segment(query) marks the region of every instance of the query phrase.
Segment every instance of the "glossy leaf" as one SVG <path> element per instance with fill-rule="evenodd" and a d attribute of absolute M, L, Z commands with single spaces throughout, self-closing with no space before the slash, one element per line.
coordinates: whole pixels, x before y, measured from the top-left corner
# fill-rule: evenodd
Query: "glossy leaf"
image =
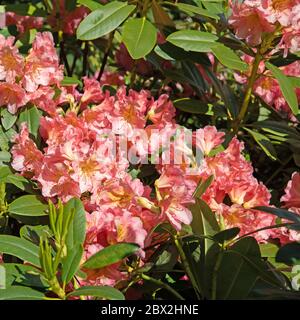
<path fill-rule="evenodd" d="M 83 267 L 89 269 L 99 269 L 110 265 L 120 261 L 129 256 L 135 253 L 139 248 L 140 247 L 136 244 L 132 243 L 117 243 L 117 244 L 106 247 L 98 252 L 92 256 L 84 263 Z"/>
<path fill-rule="evenodd" d="M 18 286 L 13 286 L 6 289 L 0 290 L 0 300 L 42 300 L 45 298 L 44 294 L 38 291 L 32 289 L 28 287 Z"/>
<path fill-rule="evenodd" d="M 104 6 L 100 3 L 96 1 L 92 0 L 77 0 L 77 3 L 85 6 L 91 10 L 92 11 L 96 10 L 103 7 Z"/>
<path fill-rule="evenodd" d="M 295 92 L 295 89 L 292 82 L 280 69 L 268 62 L 266 62 L 266 66 L 272 73 L 274 77 L 278 80 L 280 87 L 280 88 L 285 99 L 294 115 L 297 115 L 299 111 L 298 105 L 298 101 L 297 96 Z"/>
<path fill-rule="evenodd" d="M 23 108 L 19 115 L 18 123 L 19 127 L 24 122 L 25 122 L 28 128 L 29 132 L 30 133 L 36 138 L 37 136 L 40 123 L 41 111 L 39 110 L 34 106 L 28 106 L 30 107 Z"/>
<path fill-rule="evenodd" d="M 26 261 L 36 266 L 40 266 L 39 257 L 39 247 L 24 239 L 9 235 L 0 235 L 0 252 L 15 256 L 24 261 Z"/>
<path fill-rule="evenodd" d="M 77 30 L 77 38 L 81 40 L 93 40 L 101 37 L 109 33 L 114 30 L 123 23 L 126 18 L 132 13 L 136 6 L 128 5 L 125 3 L 117 1 L 113 1 L 90 13 L 80 24 Z"/>
<path fill-rule="evenodd" d="M 69 200 L 63 209 L 67 212 L 73 210 L 75 211 L 74 218 L 71 223 L 70 226 L 67 236 L 66 241 L 67 247 L 68 247 L 70 251 L 75 246 L 83 244 L 86 234 L 86 214 L 82 203 L 81 200 L 80 200 L 76 198 L 72 198 L 74 199 Z"/>
<path fill-rule="evenodd" d="M 234 51 L 227 47 L 221 44 L 218 45 L 212 48 L 212 52 L 223 65 L 229 68 L 241 71 L 247 71 L 248 69 L 248 65 L 240 59 L 240 58 Z"/>
<path fill-rule="evenodd" d="M 122 33 L 122 37 L 123 41 L 127 48 L 129 53 L 133 59 L 139 59 L 144 57 L 151 52 L 154 47 L 156 43 L 157 37 L 157 32 L 155 27 L 144 17 L 142 18 L 137 18 L 131 19 L 126 22 Z"/>
<path fill-rule="evenodd" d="M 289 243 L 280 248 L 279 249 L 276 256 L 276 261 L 279 262 L 286 263 L 284 264 L 290 265 L 299 264 L 300 260 L 300 243 L 294 242 L 290 243 Z"/>
<path fill-rule="evenodd" d="M 61 274 L 62 281 L 68 284 L 76 273 L 79 267 L 83 253 L 83 249 L 82 245 L 78 245 L 73 248 L 73 250 L 68 250 L 67 256 L 63 259 L 62 264 L 62 276 Z"/>
<path fill-rule="evenodd" d="M 181 31 L 177 31 L 168 36 L 166 40 L 179 47 L 187 51 L 206 52 L 211 52 L 213 47 L 219 45 L 215 42 L 218 38 L 211 33 L 193 30 L 183 30 Z"/>
<path fill-rule="evenodd" d="M 40 201 L 37 196 L 33 195 L 26 195 L 18 198 L 11 203 L 10 202 L 8 210 L 10 214 L 20 216 L 42 216 L 46 215 L 45 210 L 46 210 L 48 206 Z"/>
<path fill-rule="evenodd" d="M 123 294 L 118 290 L 112 287 L 108 286 L 84 286 L 68 294 L 68 297 L 73 296 L 90 296 L 102 298 L 109 300 L 125 300 L 125 298 Z"/>

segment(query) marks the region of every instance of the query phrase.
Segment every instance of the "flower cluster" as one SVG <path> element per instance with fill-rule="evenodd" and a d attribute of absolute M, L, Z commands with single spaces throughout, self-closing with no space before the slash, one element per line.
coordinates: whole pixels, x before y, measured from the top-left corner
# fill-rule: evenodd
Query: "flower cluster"
<path fill-rule="evenodd" d="M 54 44 L 52 35 L 49 31 L 42 33 L 37 33 L 36 37 L 26 59 L 19 53 L 17 48 L 14 44 L 14 37 L 9 37 L 6 39 L 0 34 L 0 81 L 0 106 L 6 106 L 11 113 L 15 113 L 21 107 L 31 102 L 37 105 L 43 109 L 43 105 L 47 105 L 46 100 L 48 100 L 51 107 L 51 101 L 55 94 L 55 90 L 51 86 L 59 84 L 63 78 L 63 68 L 59 64 L 59 59 Z"/>
<path fill-rule="evenodd" d="M 167 96 L 163 95 L 156 100 L 146 91 L 137 92 L 132 90 L 127 93 L 125 87 L 119 89 L 115 97 L 102 92 L 98 81 L 85 78 L 85 93 L 73 97 L 73 109 L 65 113 L 41 118 L 40 133 L 46 145 L 42 153 L 29 137 L 26 125 L 15 138 L 15 143 L 12 149 L 13 158 L 12 167 L 27 177 L 37 181 L 45 198 L 59 198 L 65 201 L 77 196 L 83 200 L 87 213 L 87 232 L 85 244 L 85 259 L 106 246 L 119 242 L 133 242 L 139 244 L 141 248 L 140 255 L 142 259 L 145 254 L 143 248 L 151 243 L 151 230 L 160 223 L 169 221 L 177 231 L 181 230 L 182 224 L 190 224 L 193 218 L 188 206 L 193 203 L 193 194 L 200 179 L 207 179 L 210 175 L 214 175 L 214 181 L 203 196 L 224 227 L 239 226 L 243 234 L 274 224 L 274 216 L 252 209 L 256 206 L 269 204 L 270 195 L 266 187 L 253 177 L 253 168 L 242 155 L 243 144 L 234 138 L 226 149 L 212 156 L 211 152 L 221 147 L 224 134 L 217 131 L 215 127 L 208 126 L 193 133 L 190 140 L 186 138 L 185 131 L 174 123 L 175 110 Z M 154 192 L 139 179 L 132 176 L 132 165 L 123 149 L 119 148 L 124 142 L 134 155 L 139 155 L 137 163 L 140 167 L 146 157 L 155 156 L 159 157 L 156 167 L 159 177 L 154 184 Z M 88 271 L 87 282 L 97 284 L 112 284 L 124 277 L 117 264 L 99 271 Z M 264 241 L 273 236 L 272 232 L 262 231 L 255 235 L 259 241 Z M 152 142 L 147 149 L 143 142 L 141 128 Z M 203 156 L 200 162 L 195 159 L 193 148 L 199 149 Z M 176 150 L 180 150 L 183 160 L 178 162 Z M 160 147 L 167 145 L 165 141 L 171 141 L 169 151 Z M 84 110 L 77 115 L 74 110 Z"/>
<path fill-rule="evenodd" d="M 300 50 L 300 0 L 246 0 L 241 3 L 238 1 L 230 1 L 232 13 L 229 19 L 229 23 L 233 28 L 238 38 L 244 39 L 252 46 L 256 46 L 262 43 L 264 37 L 268 34 L 280 31 L 282 38 L 279 47 L 284 48 L 285 52 L 289 51 L 294 53 Z"/>

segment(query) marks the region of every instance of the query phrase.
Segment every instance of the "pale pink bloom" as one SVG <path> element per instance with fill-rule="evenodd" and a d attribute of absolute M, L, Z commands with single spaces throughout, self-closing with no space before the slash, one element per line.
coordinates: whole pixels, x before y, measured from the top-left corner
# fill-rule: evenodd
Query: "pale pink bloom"
<path fill-rule="evenodd" d="M 11 151 L 13 157 L 12 166 L 15 170 L 20 172 L 23 174 L 37 172 L 41 168 L 43 161 L 43 155 L 34 142 L 29 138 L 29 134 L 27 126 L 23 123 L 20 133 L 14 137 L 14 144 Z"/>
<path fill-rule="evenodd" d="M 0 106 L 5 106 L 8 108 L 9 112 L 15 114 L 19 108 L 25 105 L 28 101 L 28 99 L 24 90 L 19 84 L 13 83 L 4 82 L 0 82 Z"/>
<path fill-rule="evenodd" d="M 23 85 L 26 90 L 30 92 L 34 92 L 38 87 L 40 85 L 46 86 L 59 83 L 63 78 L 63 67 L 59 65 L 59 58 L 55 48 L 52 34 L 49 32 L 44 32 L 42 33 L 37 33 L 31 49 L 25 61 L 25 67 L 24 72 Z"/>
<path fill-rule="evenodd" d="M 194 137 L 193 135 L 195 145 L 205 154 L 203 155 L 209 155 L 209 154 L 212 150 L 220 145 L 224 140 L 224 135 L 226 135 L 222 132 L 218 132 L 216 128 L 213 126 L 207 126 L 202 129 L 198 129 L 194 134 Z"/>
<path fill-rule="evenodd" d="M 0 80 L 4 80 L 11 83 L 15 82 L 16 77 L 20 78 L 23 76 L 24 58 L 19 54 L 18 50 L 14 45 L 14 37 L 9 37 L 6 39 L 0 34 Z"/>
<path fill-rule="evenodd" d="M 275 30 L 275 26 L 272 24 L 272 20 L 262 7 L 249 5 L 249 1 L 244 3 L 240 3 L 236 1 L 232 4 L 231 2 L 232 14 L 229 18 L 229 23 L 233 28 L 235 32 L 237 37 L 241 39 L 245 39 L 250 45 L 255 46 L 259 45 L 261 42 L 263 33 L 268 32 L 272 32 Z"/>

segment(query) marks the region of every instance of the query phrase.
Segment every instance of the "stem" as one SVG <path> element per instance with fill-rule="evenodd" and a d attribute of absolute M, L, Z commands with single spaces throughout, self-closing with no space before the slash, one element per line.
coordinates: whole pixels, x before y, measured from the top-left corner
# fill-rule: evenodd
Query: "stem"
<path fill-rule="evenodd" d="M 82 70 L 82 75 L 85 76 L 87 75 L 88 59 L 89 48 L 87 40 L 84 44 L 83 59 L 83 63 L 82 67 L 83 71 Z"/>
<path fill-rule="evenodd" d="M 169 291 L 170 292 L 180 300 L 185 300 L 178 292 L 168 285 L 160 280 L 156 279 L 144 274 L 141 274 L 141 278 L 147 281 L 149 281 L 157 285 L 158 286 L 163 288 Z"/>
<path fill-rule="evenodd" d="M 198 299 L 200 299 L 201 298 L 198 291 L 198 287 L 197 282 L 190 268 L 187 258 L 183 249 L 181 245 L 180 240 L 177 235 L 174 238 L 174 242 L 176 246 L 180 256 L 182 263 L 187 274 L 189 278 L 196 293 Z"/>
<path fill-rule="evenodd" d="M 214 267 L 212 278 L 212 300 L 216 300 L 217 292 L 217 273 L 219 269 L 222 259 L 223 255 L 223 251 L 220 251 L 218 254 L 215 266 Z"/>
<path fill-rule="evenodd" d="M 105 69 L 111 49 L 115 33 L 115 30 L 110 33 L 106 50 L 104 54 L 103 60 L 102 63 L 97 80 L 100 81 Z"/>
<path fill-rule="evenodd" d="M 62 40 L 60 43 L 60 50 L 61 48 L 60 52 L 61 60 L 65 66 L 67 74 L 67 76 L 71 76 L 71 71 L 68 63 L 67 56 L 66 56 L 64 43 Z"/>
<path fill-rule="evenodd" d="M 234 134 L 236 134 L 242 121 L 243 121 L 248 109 L 249 104 L 252 92 L 254 83 L 255 82 L 259 65 L 262 59 L 262 56 L 259 49 L 258 50 L 253 63 L 251 73 L 247 87 L 245 96 L 240 112 L 237 117 L 233 122 L 233 130 Z"/>
<path fill-rule="evenodd" d="M 284 168 L 293 158 L 293 154 L 289 156 L 281 165 L 269 178 L 265 183 L 265 185 L 267 185 L 281 172 Z"/>

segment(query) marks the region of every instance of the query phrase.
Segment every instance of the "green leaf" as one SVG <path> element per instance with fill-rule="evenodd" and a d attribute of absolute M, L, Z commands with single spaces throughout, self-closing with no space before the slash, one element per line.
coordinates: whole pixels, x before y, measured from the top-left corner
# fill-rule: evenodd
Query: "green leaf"
<path fill-rule="evenodd" d="M 36 139 L 38 132 L 40 122 L 41 112 L 42 111 L 38 110 L 35 106 L 28 106 L 30 107 L 23 108 L 19 115 L 18 124 L 20 128 L 21 123 L 25 122 L 27 125 L 29 131 Z"/>
<path fill-rule="evenodd" d="M 218 15 L 215 14 L 209 11 L 199 7 L 187 4 L 181 3 L 176 3 L 176 6 L 181 10 L 185 12 L 190 15 L 191 13 L 196 14 L 207 17 L 212 18 L 217 20 L 219 19 Z"/>
<path fill-rule="evenodd" d="M 103 7 L 103 5 L 98 2 L 91 0 L 78 0 L 77 3 L 85 6 L 91 10 L 92 11 L 94 11 L 95 10 Z"/>
<path fill-rule="evenodd" d="M 294 115 L 297 115 L 299 111 L 297 95 L 296 96 L 295 89 L 293 83 L 280 69 L 268 62 L 266 62 L 266 66 L 272 73 L 274 77 L 278 80 L 281 91 L 285 99 Z"/>
<path fill-rule="evenodd" d="M 211 52 L 213 47 L 217 46 L 219 44 L 215 42 L 218 38 L 214 35 L 210 33 L 193 30 L 184 30 L 180 31 L 177 31 L 168 36 L 166 40 L 171 43 L 187 51 L 206 52 Z"/>
<path fill-rule="evenodd" d="M 11 154 L 7 151 L 0 151 L 0 161 L 3 162 L 9 162 L 11 159 Z"/>
<path fill-rule="evenodd" d="M 45 211 L 48 207 L 47 205 L 42 203 L 38 198 L 36 195 L 26 195 L 18 198 L 11 203 L 10 202 L 8 210 L 10 214 L 20 216 L 42 216 L 46 215 Z"/>
<path fill-rule="evenodd" d="M 11 169 L 7 166 L 6 165 L 0 167 L 0 182 L 9 183 L 13 184 L 19 188 L 23 190 L 25 189 L 24 183 L 27 183 L 27 180 L 23 177 L 19 175 L 15 174 L 12 173 Z"/>
<path fill-rule="evenodd" d="M 0 129 L 0 149 L 3 151 L 8 151 L 9 147 L 8 144 L 9 140 L 7 136 L 4 132 L 1 126 Z"/>
<path fill-rule="evenodd" d="M 19 285 L 38 288 L 45 288 L 49 287 L 49 284 L 41 277 L 40 272 L 39 270 L 32 266 L 28 265 L 13 263 L 4 263 L 3 266 L 5 268 L 6 274 L 6 288 L 10 287 L 14 285 Z"/>
<path fill-rule="evenodd" d="M 196 198 L 200 198 L 206 191 L 209 187 L 213 181 L 215 176 L 211 175 L 204 181 L 201 180 L 198 185 L 193 194 L 193 197 Z"/>
<path fill-rule="evenodd" d="M 273 258 L 275 258 L 279 248 L 278 247 L 278 246 L 272 243 L 264 243 L 259 245 L 262 257 Z"/>
<path fill-rule="evenodd" d="M 118 244 L 111 245 L 101 250 L 92 256 L 84 263 L 83 267 L 89 269 L 99 269 L 110 265 L 116 263 L 133 254 L 139 249 L 139 245 L 132 243 L 116 243 Z"/>
<path fill-rule="evenodd" d="M 77 38 L 81 40 L 93 40 L 101 37 L 109 33 L 114 30 L 120 25 L 121 25 L 126 18 L 131 14 L 136 7 L 133 5 L 128 5 L 124 3 L 116 1 L 113 1 L 90 13 L 80 24 L 77 30 Z"/>
<path fill-rule="evenodd" d="M 39 267 L 40 266 L 39 257 L 39 247 L 24 239 L 9 235 L 0 235 L 0 252 L 11 255 L 15 256 L 24 261 L 26 261 L 34 265 Z"/>
<path fill-rule="evenodd" d="M 72 208 L 75 211 L 74 218 L 70 224 L 70 227 L 67 234 L 66 242 L 68 249 L 68 250 L 72 250 L 75 246 L 83 244 L 86 234 L 86 215 L 83 204 L 82 203 L 80 199 L 75 198 L 71 199 L 70 199 L 64 207 L 65 212 L 71 212 Z"/>
<path fill-rule="evenodd" d="M 22 226 L 19 233 L 20 233 L 20 237 L 26 240 L 30 241 L 35 244 L 39 246 L 41 237 L 49 237 L 49 239 L 53 235 L 48 225 L 34 225 L 36 226 L 29 225 L 25 225 L 23 226 Z"/>
<path fill-rule="evenodd" d="M 203 103 L 202 101 L 194 99 L 187 98 L 184 98 L 176 100 L 173 103 L 176 108 L 184 112 L 190 113 L 193 114 L 208 114 L 212 113 L 211 109 L 208 105 L 207 103 Z"/>
<path fill-rule="evenodd" d="M 157 37 L 157 32 L 155 27 L 144 17 L 142 18 L 134 18 L 129 20 L 125 23 L 124 28 L 122 34 L 122 39 L 126 46 L 131 57 L 136 60 L 144 57 L 151 52 L 154 47 L 156 43 Z"/>
<path fill-rule="evenodd" d="M 69 77 L 65 76 L 61 83 L 62 86 L 65 86 L 80 85 L 81 87 L 82 83 L 82 82 L 75 77 Z"/>
<path fill-rule="evenodd" d="M 76 273 L 79 267 L 80 263 L 83 253 L 83 247 L 82 245 L 78 245 L 73 248 L 73 250 L 68 251 L 67 256 L 63 259 L 62 264 L 62 274 L 61 276 L 64 283 L 68 284 Z"/>
<path fill-rule="evenodd" d="M 277 158 L 277 156 L 276 151 L 269 138 L 264 135 L 260 133 L 244 127 L 245 130 L 250 133 L 255 140 L 260 146 L 263 150 L 272 160 L 276 160 Z"/>
<path fill-rule="evenodd" d="M 261 258 L 260 250 L 257 241 L 251 237 L 247 237 L 240 240 L 225 250 L 224 252 L 219 245 L 213 245 L 207 254 L 206 263 L 206 281 L 208 292 L 207 291 L 208 296 L 217 299 L 239 299 L 237 300 L 245 299 L 249 296 L 259 278 L 278 287 L 282 284 L 280 282 L 273 273 L 269 271 L 269 266 Z"/>
<path fill-rule="evenodd" d="M 43 293 L 40 292 L 32 289 L 28 287 L 18 286 L 13 286 L 6 289 L 0 290 L 0 300 L 42 300 L 45 298 Z"/>
<path fill-rule="evenodd" d="M 2 108 L 1 111 L 1 122 L 5 130 L 7 130 L 11 128 L 15 123 L 17 119 L 17 115 L 14 115 L 9 112 L 6 108 Z"/>
<path fill-rule="evenodd" d="M 212 48 L 212 52 L 223 65 L 229 68 L 241 71 L 247 71 L 248 69 L 248 65 L 240 59 L 240 58 L 234 51 L 222 44 L 220 44 Z"/>
<path fill-rule="evenodd" d="M 109 300 L 125 300 L 125 298 L 123 294 L 118 290 L 112 287 L 108 286 L 84 286 L 68 294 L 68 297 L 73 296 L 91 296 L 103 298 Z"/>
<path fill-rule="evenodd" d="M 214 235 L 213 238 L 216 241 L 222 244 L 223 243 L 229 240 L 231 240 L 235 238 L 239 233 L 240 232 L 240 228 L 236 227 L 225 230 L 222 230 L 222 231 Z"/>
<path fill-rule="evenodd" d="M 211 237 L 220 231 L 220 228 L 216 219 L 215 215 L 204 200 L 197 198 L 195 200 L 195 204 L 190 206 L 191 213 L 192 211 L 193 219 L 191 225 L 193 231 L 195 235 L 202 236 L 211 236 Z M 213 243 L 213 241 L 209 239 L 204 239 L 203 250 L 205 253 Z"/>
<path fill-rule="evenodd" d="M 294 242 L 293 242 L 285 245 L 278 250 L 276 257 L 276 261 L 279 262 L 286 263 L 284 264 L 291 265 L 298 264 L 300 261 L 300 243 Z"/>

